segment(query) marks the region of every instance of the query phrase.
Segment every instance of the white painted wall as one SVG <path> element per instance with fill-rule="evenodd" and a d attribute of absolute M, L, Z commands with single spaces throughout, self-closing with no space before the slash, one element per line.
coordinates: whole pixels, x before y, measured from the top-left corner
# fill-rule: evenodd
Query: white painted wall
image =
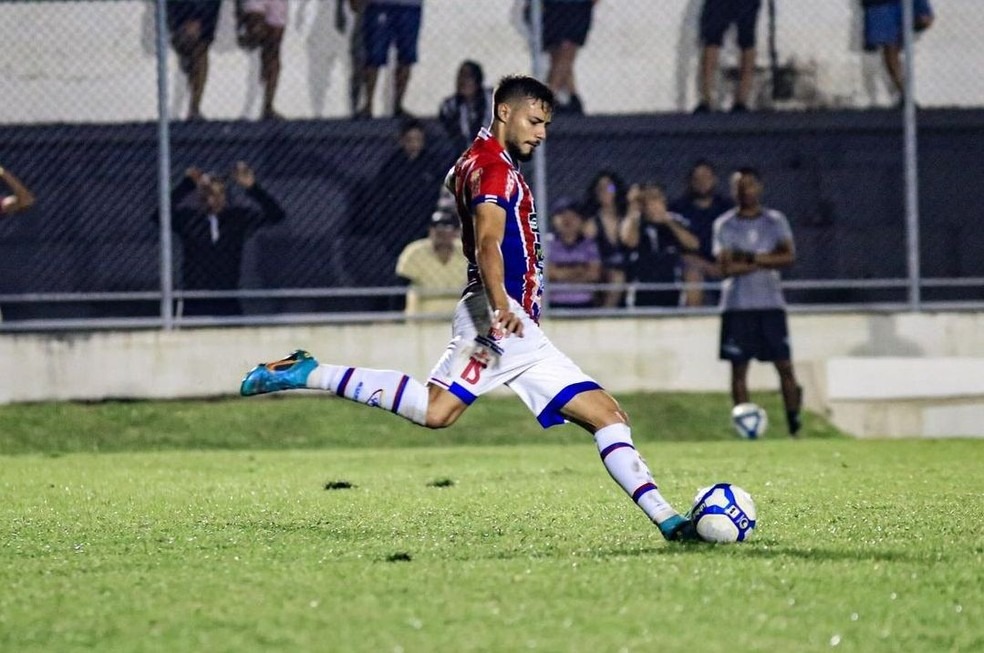
<path fill-rule="evenodd" d="M 0 11 L 0 123 L 146 121 L 156 117 L 153 3 L 143 0 L 94 1 L 2 2 Z M 629 113 L 689 109 L 695 104 L 696 26 L 701 0 L 599 0 L 590 38 L 577 63 L 577 73 L 587 110 L 592 113 Z M 432 116 L 441 98 L 451 92 L 455 71 L 462 58 L 477 58 L 485 67 L 490 80 L 510 72 L 529 72 L 531 64 L 516 0 L 427 0 L 420 43 L 421 61 L 415 69 L 406 103 L 411 111 Z M 889 103 L 878 58 L 860 54 L 858 1 L 811 2 L 779 1 L 778 48 L 782 59 L 814 64 L 821 96 L 816 103 L 829 106 L 865 106 Z M 291 118 L 334 117 L 348 115 L 346 83 L 349 74 L 347 36 L 333 30 L 334 0 L 290 0 L 290 20 L 284 43 L 284 71 L 277 105 Z M 922 106 L 984 105 L 984 77 L 976 73 L 984 59 L 978 36 L 984 32 L 984 5 L 978 0 L 949 0 L 935 3 L 939 22 L 918 40 L 917 99 Z M 258 58 L 235 47 L 231 0 L 225 0 L 202 111 L 211 118 L 229 119 L 259 115 Z M 172 113 L 179 118 L 187 102 L 182 78 L 170 53 Z M 766 65 L 764 9 L 760 25 L 760 64 Z M 380 92 L 379 113 L 384 113 L 384 96 Z"/>
<path fill-rule="evenodd" d="M 422 380 L 447 343 L 450 328 L 442 322 L 418 322 L 404 324 L 296 326 L 165 331 L 130 331 L 65 334 L 7 334 L 0 336 L 0 356 L 6 371 L 0 378 L 0 403 L 120 397 L 155 398 L 214 396 L 236 394 L 243 373 L 258 362 L 277 358 L 296 348 L 306 348 L 324 361 L 382 368 L 401 369 Z M 553 341 L 611 391 L 727 391 L 728 366 L 717 360 L 718 322 L 717 316 L 673 318 L 554 320 L 544 324 Z M 984 313 L 790 315 L 794 358 L 812 406 L 821 409 L 826 403 L 826 361 L 845 357 L 984 358 Z M 750 380 L 755 389 L 777 389 L 775 374 L 769 365 L 752 365 Z"/>

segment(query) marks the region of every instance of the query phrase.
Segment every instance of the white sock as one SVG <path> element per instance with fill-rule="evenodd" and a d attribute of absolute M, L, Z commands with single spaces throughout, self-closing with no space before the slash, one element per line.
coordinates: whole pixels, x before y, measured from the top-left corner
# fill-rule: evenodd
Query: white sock
<path fill-rule="evenodd" d="M 325 364 L 321 364 L 308 375 L 307 388 L 326 390 L 338 396 L 366 405 L 385 409 L 419 425 L 425 425 L 429 398 L 427 387 L 402 372 L 390 370 L 380 370 Z"/>
<path fill-rule="evenodd" d="M 614 424 L 599 429 L 594 436 L 596 444 L 605 466 L 612 477 L 646 514 L 652 521 L 658 524 L 673 516 L 678 514 L 662 496 L 648 467 L 633 445 L 630 428 L 624 424 Z"/>

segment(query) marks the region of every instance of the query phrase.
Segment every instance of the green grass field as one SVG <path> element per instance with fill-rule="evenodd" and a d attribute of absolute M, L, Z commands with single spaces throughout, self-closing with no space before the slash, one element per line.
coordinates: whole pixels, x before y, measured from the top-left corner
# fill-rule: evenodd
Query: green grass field
<path fill-rule="evenodd" d="M 984 528 L 982 524 L 984 441 L 857 441 L 841 436 L 818 417 L 810 416 L 802 441 L 789 441 L 776 426 L 762 442 L 738 441 L 723 421 L 728 401 L 721 395 L 640 395 L 621 398 L 634 420 L 636 442 L 654 470 L 666 496 L 684 510 L 699 486 L 726 479 L 747 488 L 757 500 L 760 526 L 749 543 L 727 546 L 667 544 L 608 476 L 588 435 L 569 425 L 542 432 L 518 400 L 482 400 L 454 428 L 432 433 L 339 400 L 306 397 L 198 402 L 63 404 L 0 407 L 0 651 L 687 651 L 889 651 L 984 651 Z M 775 419 L 779 405 L 761 399 Z"/>

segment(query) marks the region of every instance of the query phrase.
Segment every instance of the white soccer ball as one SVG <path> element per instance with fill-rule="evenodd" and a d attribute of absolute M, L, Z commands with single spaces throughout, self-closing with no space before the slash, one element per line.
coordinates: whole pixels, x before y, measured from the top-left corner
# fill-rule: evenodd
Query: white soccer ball
<path fill-rule="evenodd" d="M 735 405 L 731 412 L 731 419 L 733 427 L 739 436 L 748 439 L 756 439 L 764 435 L 768 425 L 768 417 L 766 411 L 755 403 L 748 402 Z"/>
<path fill-rule="evenodd" d="M 698 534 L 704 541 L 717 543 L 729 543 L 745 541 L 751 534 L 756 525 L 756 507 L 750 494 L 740 487 L 727 483 L 718 483 L 713 486 L 699 490 L 695 498 L 693 507 L 690 513 Z"/>

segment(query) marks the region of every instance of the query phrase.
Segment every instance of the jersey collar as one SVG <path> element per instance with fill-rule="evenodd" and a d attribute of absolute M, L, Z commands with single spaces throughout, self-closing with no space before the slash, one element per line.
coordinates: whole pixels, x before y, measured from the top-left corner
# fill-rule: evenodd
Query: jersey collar
<path fill-rule="evenodd" d="M 506 149 L 501 145 L 487 127 L 482 127 L 479 132 L 478 137 L 485 140 L 489 141 L 491 145 L 499 150 L 501 156 L 507 160 L 514 169 L 518 170 L 519 167 L 513 160 Z"/>

